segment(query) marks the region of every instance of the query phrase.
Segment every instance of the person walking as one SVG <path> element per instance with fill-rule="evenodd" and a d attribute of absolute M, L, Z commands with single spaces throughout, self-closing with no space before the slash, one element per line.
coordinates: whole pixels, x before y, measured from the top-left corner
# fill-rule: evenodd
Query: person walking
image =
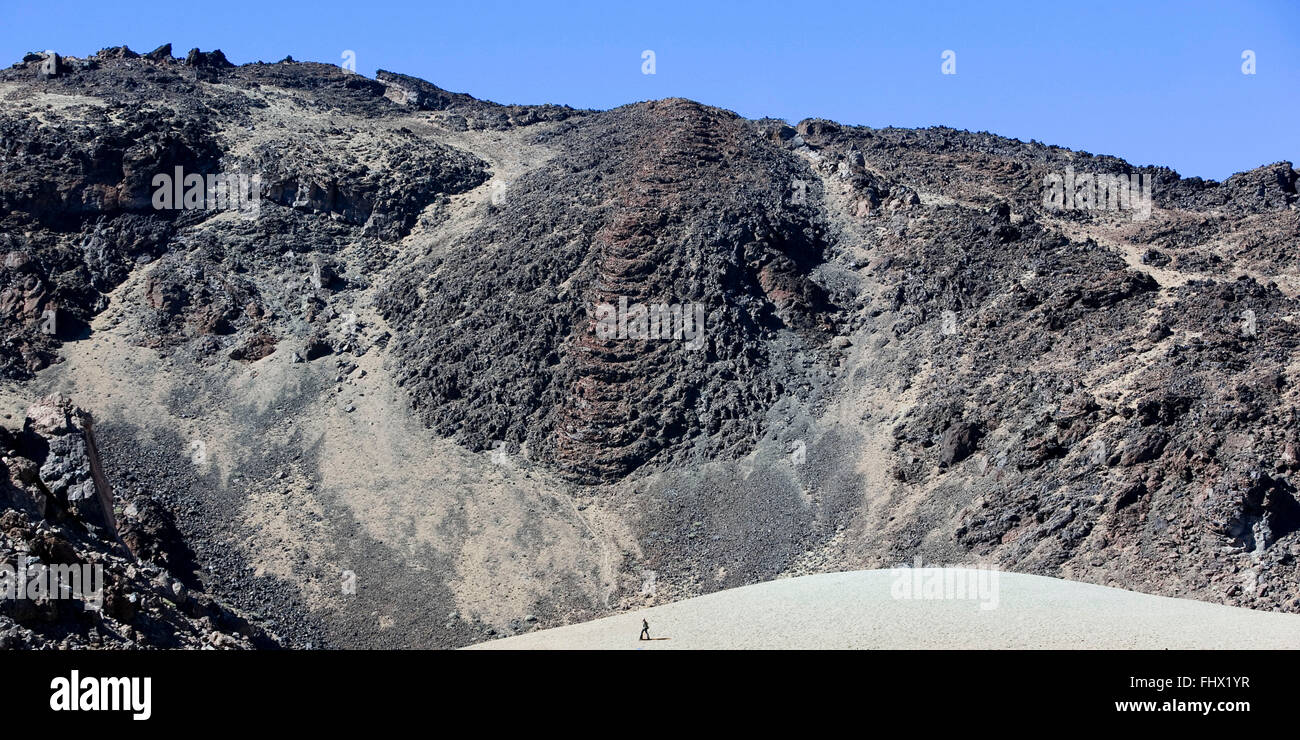
<path fill-rule="evenodd" d="M 648 629 L 649 629 L 648 622 L 643 618 L 643 627 L 640 635 L 638 640 L 650 640 Z"/>

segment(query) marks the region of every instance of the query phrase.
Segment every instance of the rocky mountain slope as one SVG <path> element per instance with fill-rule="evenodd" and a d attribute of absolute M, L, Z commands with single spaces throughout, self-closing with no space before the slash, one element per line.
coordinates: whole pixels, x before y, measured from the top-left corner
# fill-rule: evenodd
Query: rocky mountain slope
<path fill-rule="evenodd" d="M 0 632 L 11 644 L 214 644 L 358 647 L 456 646 L 789 575 L 894 566 L 897 562 L 968 563 L 1258 609 L 1300 612 L 1300 506 L 1297 502 L 1297 172 L 1283 161 L 1212 183 L 1099 155 L 950 129 L 870 129 L 811 119 L 792 127 L 674 98 L 601 111 L 488 103 L 388 71 L 369 79 L 332 66 L 291 61 L 234 66 L 218 51 L 175 57 L 167 45 L 144 56 L 118 46 L 84 59 L 32 55 L 0 73 L 0 406 L 6 422 L 6 553 L 53 531 L 81 558 L 110 558 L 127 588 L 174 617 L 33 615 L 30 609 L 0 609 Z M 94 419 L 98 478 L 113 524 L 81 511 L 77 495 L 37 474 L 59 452 L 26 422 L 33 401 L 57 393 Z M 1104 209 L 1088 187 L 1065 209 L 1044 196 L 1053 177 L 1144 176 L 1151 196 Z M 608 308 L 639 305 L 701 316 L 703 331 L 662 335 L 608 329 Z M 249 186 L 252 207 L 185 197 L 186 174 Z M 199 628 L 194 613 L 156 574 L 211 610 Z M 153 522 L 150 539 L 132 545 L 126 532 L 140 515 Z M 159 209 L 159 183 L 178 175 L 180 197 Z"/>

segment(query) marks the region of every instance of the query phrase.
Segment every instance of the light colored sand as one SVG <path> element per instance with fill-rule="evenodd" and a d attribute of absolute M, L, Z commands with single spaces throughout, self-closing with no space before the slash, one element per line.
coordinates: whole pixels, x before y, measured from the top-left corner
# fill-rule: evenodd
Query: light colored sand
<path fill-rule="evenodd" d="M 896 599 L 898 574 L 888 569 L 814 575 L 766 582 L 571 626 L 545 630 L 474 646 L 495 649 L 954 649 L 1004 648 L 1127 649 L 1300 648 L 1300 615 L 1265 612 L 1145 594 L 1046 577 L 1007 573 L 996 573 L 996 607 L 984 609 L 994 599 Z M 917 568 L 922 584 L 938 574 L 967 579 L 984 572 L 987 598 L 995 591 L 989 570 Z M 671 640 L 638 641 L 642 618 L 649 621 L 651 635 Z"/>

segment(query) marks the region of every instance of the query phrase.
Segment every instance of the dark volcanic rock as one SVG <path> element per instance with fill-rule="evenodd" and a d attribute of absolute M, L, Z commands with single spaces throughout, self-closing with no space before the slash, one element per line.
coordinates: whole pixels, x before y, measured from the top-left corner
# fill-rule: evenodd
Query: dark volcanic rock
<path fill-rule="evenodd" d="M 482 183 L 487 177 L 483 162 L 469 155 L 428 141 L 408 132 L 396 132 L 385 138 L 383 150 L 364 154 L 373 161 L 365 162 L 344 137 L 331 140 L 273 140 L 259 145 L 249 157 L 239 162 L 241 170 L 260 173 L 267 201 L 307 212 L 335 215 L 346 223 L 364 227 L 365 233 L 387 238 L 399 238 L 407 232 L 420 212 L 444 194 L 463 192 Z"/>
<path fill-rule="evenodd" d="M 760 435 L 762 413 L 797 380 L 778 372 L 795 352 L 819 353 L 834 310 L 808 275 L 824 258 L 824 226 L 813 210 L 789 202 L 790 181 L 809 175 L 769 145 L 752 146 L 754 127 L 733 115 L 683 100 L 635 105 L 587 118 L 552 141 L 566 151 L 540 171 L 512 185 L 500 212 L 447 256 L 416 266 L 388 288 L 380 303 L 400 333 L 393 347 L 414 406 L 433 427 L 475 449 L 490 449 L 496 440 L 525 445 L 578 480 L 616 480 L 660 455 L 669 460 L 694 442 L 693 458 L 741 452 Z M 684 305 L 688 318 L 697 311 L 704 323 L 694 349 L 686 339 L 605 338 L 596 333 L 601 306 Z"/>
<path fill-rule="evenodd" d="M 144 56 L 154 62 L 170 61 L 173 59 L 172 52 L 172 47 L 171 43 L 166 43 L 156 48 Z"/>
<path fill-rule="evenodd" d="M 71 400 L 61 395 L 52 395 L 29 407 L 24 425 L 24 433 L 41 438 L 44 454 L 39 473 L 41 493 L 51 498 L 57 508 L 68 512 L 83 524 L 105 537 L 115 537 L 116 531 L 112 490 L 104 476 L 96 447 L 91 417 L 88 413 L 73 406 Z"/>
<path fill-rule="evenodd" d="M 50 396 L 31 406 L 20 439 L 4 432 L 10 450 L 0 468 L 0 562 L 13 573 L 24 567 L 25 578 L 43 582 L 55 579 L 69 567 L 78 570 L 77 580 L 63 580 L 57 598 L 37 590 L 0 599 L 0 649 L 143 648 L 232 648 L 275 647 L 274 637 L 204 593 L 190 593 L 183 580 L 194 586 L 192 554 L 179 537 L 170 513 L 146 497 L 128 501 L 120 523 L 114 513 L 115 497 L 104 475 L 89 414 L 73 405 L 68 397 Z M 23 503 L 42 500 L 48 504 L 37 508 Z"/>
<path fill-rule="evenodd" d="M 975 451 L 977 443 L 982 435 L 982 431 L 977 425 L 970 423 L 960 423 L 950 428 L 944 434 L 939 455 L 939 462 L 941 466 L 947 466 L 960 462 L 968 457 Z"/>

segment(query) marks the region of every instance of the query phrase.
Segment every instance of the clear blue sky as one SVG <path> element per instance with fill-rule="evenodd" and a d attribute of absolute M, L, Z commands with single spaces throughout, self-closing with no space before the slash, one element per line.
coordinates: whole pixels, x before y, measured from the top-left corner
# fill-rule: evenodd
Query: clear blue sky
<path fill-rule="evenodd" d="M 220 48 L 236 63 L 283 58 L 340 63 L 343 50 L 355 50 L 357 71 L 370 75 L 380 68 L 419 76 L 448 89 L 504 103 L 562 103 L 585 108 L 607 108 L 645 99 L 680 96 L 733 110 L 748 117 L 770 116 L 794 121 L 813 116 L 872 126 L 948 125 L 1120 156 L 1138 164 L 1167 164 L 1183 174 L 1217 179 L 1279 159 L 1300 163 L 1300 0 L 1209 2 L 1037 0 L 1033 2 L 705 2 L 670 2 L 662 0 L 520 3 L 464 0 L 460 2 L 235 0 L 153 3 L 136 0 L 0 0 L 0 66 L 16 62 L 25 51 L 51 49 L 77 57 L 123 42 L 140 52 L 170 41 L 179 56 L 191 47 Z M 941 75 L 942 51 L 956 52 L 956 75 Z M 642 75 L 642 51 L 656 53 L 656 75 Z M 1256 75 L 1242 75 L 1242 52 L 1255 51 Z"/>

